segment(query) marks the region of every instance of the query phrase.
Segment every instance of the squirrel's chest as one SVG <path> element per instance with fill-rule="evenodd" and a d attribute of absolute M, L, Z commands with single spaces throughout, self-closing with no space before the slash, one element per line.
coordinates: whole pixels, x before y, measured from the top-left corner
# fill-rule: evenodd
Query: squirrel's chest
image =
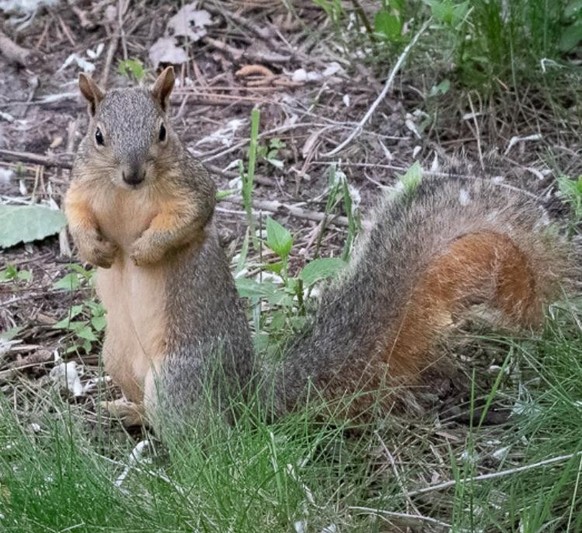
<path fill-rule="evenodd" d="M 131 246 L 148 227 L 153 219 L 159 211 L 159 204 L 148 197 L 147 191 L 143 190 L 133 191 L 120 190 L 112 197 L 105 198 L 95 206 L 95 213 L 99 227 L 106 238 L 118 244 L 127 255 Z"/>

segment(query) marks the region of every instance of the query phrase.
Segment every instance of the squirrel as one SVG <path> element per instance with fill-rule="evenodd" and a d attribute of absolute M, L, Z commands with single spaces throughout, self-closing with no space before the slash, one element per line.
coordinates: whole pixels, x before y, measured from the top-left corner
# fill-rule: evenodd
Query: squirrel
<path fill-rule="evenodd" d="M 423 384 L 431 374 L 451 371 L 437 346 L 473 305 L 485 306 L 496 325 L 516 329 L 540 327 L 546 305 L 555 298 L 568 265 L 568 254 L 560 238 L 551 231 L 541 209 L 532 198 L 506 186 L 477 178 L 425 178 L 384 196 L 375 211 L 370 229 L 360 238 L 353 258 L 343 273 L 324 290 L 312 322 L 287 347 L 281 363 L 264 368 L 256 360 L 250 330 L 225 255 L 219 243 L 214 216 L 216 190 L 208 170 L 182 145 L 168 118 L 169 99 L 175 80 L 172 66 L 160 73 L 151 89 L 139 87 L 103 91 L 91 78 L 81 73 L 78 87 L 88 103 L 89 125 L 75 158 L 64 206 L 70 231 L 81 258 L 97 267 L 96 290 L 108 314 L 103 351 L 104 367 L 127 399 L 108 403 L 106 407 L 128 425 L 165 420 L 182 426 L 202 414 L 201 396 L 208 389 L 220 406 L 228 405 L 228 399 L 240 394 L 245 398 L 258 388 L 271 416 L 280 417 L 306 402 L 313 388 L 324 401 L 342 405 L 344 416 L 358 418 L 373 410 L 385 414 L 399 401 L 400 392 Z"/>

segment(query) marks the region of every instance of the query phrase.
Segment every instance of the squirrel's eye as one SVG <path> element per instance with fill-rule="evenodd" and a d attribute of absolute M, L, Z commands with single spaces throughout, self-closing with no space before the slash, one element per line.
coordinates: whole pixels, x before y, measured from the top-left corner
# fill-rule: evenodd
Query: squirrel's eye
<path fill-rule="evenodd" d="M 95 132 L 95 140 L 98 145 L 103 146 L 104 144 L 104 138 L 102 133 L 100 129 L 98 127 Z"/>
<path fill-rule="evenodd" d="M 159 141 L 161 142 L 165 141 L 166 137 L 166 129 L 164 125 L 165 124 L 161 124 L 159 132 Z"/>

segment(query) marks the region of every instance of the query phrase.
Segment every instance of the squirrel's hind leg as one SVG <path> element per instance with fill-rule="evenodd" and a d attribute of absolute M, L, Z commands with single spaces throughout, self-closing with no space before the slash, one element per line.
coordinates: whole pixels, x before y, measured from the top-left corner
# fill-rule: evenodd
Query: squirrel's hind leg
<path fill-rule="evenodd" d="M 111 416 L 120 420 L 125 427 L 140 426 L 148 425 L 143 403 L 138 403 L 132 402 L 124 398 L 122 398 L 112 401 L 107 401 L 101 402 L 101 406 L 108 411 Z"/>

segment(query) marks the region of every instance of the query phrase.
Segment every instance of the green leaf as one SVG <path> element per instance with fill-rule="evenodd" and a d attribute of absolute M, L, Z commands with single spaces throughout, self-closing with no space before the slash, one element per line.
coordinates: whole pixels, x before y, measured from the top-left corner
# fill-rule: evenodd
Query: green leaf
<path fill-rule="evenodd" d="M 81 286 L 81 281 L 78 273 L 69 273 L 64 276 L 53 284 L 53 288 L 56 290 L 65 290 L 70 291 L 79 289 Z"/>
<path fill-rule="evenodd" d="M 21 242 L 27 243 L 36 240 L 55 234 L 62 230 L 66 224 L 66 220 L 64 215 L 61 211 L 38 205 L 24 206 L 12 206 L 0 205 L 0 246 L 5 248 L 16 245 Z"/>
<path fill-rule="evenodd" d="M 283 259 L 287 258 L 293 246 L 293 239 L 289 231 L 283 226 L 270 217 L 266 221 L 267 236 L 267 240 L 266 242 L 267 246 Z"/>
<path fill-rule="evenodd" d="M 118 69 L 119 73 L 128 77 L 133 77 L 136 81 L 140 82 L 145 77 L 146 71 L 141 61 L 137 59 L 125 59 L 127 60 L 120 61 Z"/>
<path fill-rule="evenodd" d="M 432 87 L 429 93 L 429 97 L 433 97 L 439 95 L 443 95 L 447 93 L 450 89 L 451 84 L 449 79 L 445 79 L 438 84 Z"/>
<path fill-rule="evenodd" d="M 18 335 L 24 328 L 20 326 L 16 326 L 12 328 L 11 328 L 0 333 L 0 339 L 7 341 L 8 341 L 12 340 L 18 336 Z"/>
<path fill-rule="evenodd" d="M 575 23 L 563 29 L 559 42 L 558 46 L 560 51 L 565 52 L 569 52 L 573 50 L 582 40 L 582 22 L 578 23 Z"/>
<path fill-rule="evenodd" d="M 236 281 L 236 286 L 240 296 L 248 298 L 268 298 L 272 296 L 274 292 L 280 290 L 271 282 L 265 281 L 260 283 L 252 279 L 244 278 L 238 278 Z"/>
<path fill-rule="evenodd" d="M 18 269 L 16 266 L 12 265 L 8 265 L 4 270 L 0 271 L 0 281 L 10 281 L 15 280 L 18 274 Z"/>
<path fill-rule="evenodd" d="M 402 183 L 404 191 L 407 193 L 413 193 L 418 187 L 422 181 L 423 171 L 422 167 L 418 161 L 417 161 L 407 170 L 405 174 L 400 177 L 400 182 Z"/>
<path fill-rule="evenodd" d="M 275 273 L 280 275 L 283 269 L 284 264 L 280 261 L 279 261 L 275 263 L 267 263 L 264 267 L 265 270 L 271 272 Z"/>
<path fill-rule="evenodd" d="M 75 330 L 76 335 L 81 338 L 88 341 L 94 342 L 98 340 L 92 328 L 87 324 L 83 325 L 85 326 L 79 328 Z"/>
<path fill-rule="evenodd" d="M 456 27 L 464 20 L 468 13 L 470 7 L 469 2 L 466 1 L 455 5 L 452 0 L 433 0 L 428 2 L 431 7 L 433 17 L 438 21 L 449 26 Z"/>
<path fill-rule="evenodd" d="M 32 278 L 32 272 L 29 270 L 20 270 L 18 273 L 17 277 L 19 280 L 26 281 L 30 281 Z"/>
<path fill-rule="evenodd" d="M 91 320 L 91 324 L 95 330 L 99 332 L 104 330 L 106 325 L 106 320 L 105 316 L 93 316 Z"/>
<path fill-rule="evenodd" d="M 304 285 L 308 287 L 321 280 L 327 279 L 336 275 L 346 266 L 346 262 L 339 258 L 320 258 L 312 261 L 304 267 L 298 277 L 303 281 Z"/>
<path fill-rule="evenodd" d="M 271 343 L 270 337 L 267 333 L 259 331 L 255 334 L 253 339 L 254 343 L 255 353 L 262 353 L 267 350 L 267 349 Z"/>
<path fill-rule="evenodd" d="M 226 189 L 224 190 L 218 190 L 216 194 L 216 200 L 219 202 L 227 198 L 228 198 L 237 192 L 235 189 Z"/>
<path fill-rule="evenodd" d="M 30 281 L 32 278 L 32 272 L 29 270 L 19 270 L 17 266 L 12 265 L 8 265 L 4 270 L 0 271 L 0 282 L 13 281 Z"/>
<path fill-rule="evenodd" d="M 396 41 L 401 37 L 402 29 L 402 21 L 397 15 L 393 14 L 386 10 L 380 10 L 376 15 L 374 21 L 374 28 L 376 32 L 385 36 L 389 41 Z"/>
<path fill-rule="evenodd" d="M 571 0 L 565 7 L 563 13 L 564 18 L 568 19 L 578 16 L 582 10 L 582 0 Z"/>
<path fill-rule="evenodd" d="M 58 329 L 64 329 L 75 330 L 75 324 L 83 323 L 85 322 L 75 322 L 71 320 L 76 317 L 84 311 L 84 305 L 78 305 L 72 306 L 68 313 L 62 320 L 53 325 L 53 328 Z"/>
<path fill-rule="evenodd" d="M 405 0 L 388 0 L 387 5 L 401 13 L 404 10 L 405 6 Z"/>

